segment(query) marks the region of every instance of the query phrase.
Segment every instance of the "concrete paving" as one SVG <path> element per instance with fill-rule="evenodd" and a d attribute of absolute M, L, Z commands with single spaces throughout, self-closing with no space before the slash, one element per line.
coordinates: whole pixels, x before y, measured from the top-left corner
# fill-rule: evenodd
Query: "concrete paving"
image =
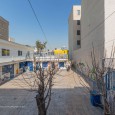
<path fill-rule="evenodd" d="M 48 115 L 102 115 L 102 110 L 99 108 L 91 106 L 89 98 L 89 93 L 88 88 L 90 88 L 90 87 L 86 81 L 81 77 L 78 76 L 75 72 L 71 71 L 68 72 L 65 70 L 61 71 L 59 71 L 56 76 L 55 74 L 54 80 L 54 84 L 55 84 L 52 91 L 53 92 L 52 97 L 52 98 L 48 111 Z M 34 98 L 36 94 L 33 92 L 31 92 L 26 90 L 30 88 L 29 87 L 24 81 L 22 76 L 19 76 L 14 79 L 0 86 L 0 115 L 37 115 L 37 108 L 35 98 Z"/>

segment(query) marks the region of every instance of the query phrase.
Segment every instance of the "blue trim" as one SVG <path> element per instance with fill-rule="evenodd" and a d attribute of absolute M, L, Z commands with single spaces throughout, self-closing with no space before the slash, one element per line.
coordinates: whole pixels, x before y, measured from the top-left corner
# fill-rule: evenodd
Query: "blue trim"
<path fill-rule="evenodd" d="M 42 62 L 42 67 L 45 68 L 48 66 L 48 62 Z"/>
<path fill-rule="evenodd" d="M 33 71 L 33 62 L 29 61 L 27 63 L 26 61 L 26 66 L 28 66 L 30 71 Z"/>
<path fill-rule="evenodd" d="M 64 62 L 59 62 L 59 67 L 64 67 Z"/>
<path fill-rule="evenodd" d="M 14 64 L 10 64 L 12 65 L 6 65 L 2 66 L 2 72 L 3 74 L 8 73 L 10 73 L 10 78 L 14 78 Z"/>

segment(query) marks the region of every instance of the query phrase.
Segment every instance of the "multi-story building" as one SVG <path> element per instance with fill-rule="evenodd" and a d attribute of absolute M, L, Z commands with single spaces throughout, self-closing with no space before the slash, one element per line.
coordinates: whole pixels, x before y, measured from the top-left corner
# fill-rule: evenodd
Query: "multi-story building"
<path fill-rule="evenodd" d="M 79 49 L 75 50 L 75 53 L 73 53 L 72 46 L 74 46 L 75 45 L 70 45 L 69 47 L 70 53 L 70 57 L 73 56 L 72 58 L 76 64 L 81 62 L 85 64 L 85 65 L 88 64 L 90 68 L 92 64 L 91 52 L 93 51 L 94 48 L 95 55 L 95 59 L 102 67 L 103 61 L 104 59 L 105 61 L 111 59 L 115 59 L 115 54 L 110 52 L 115 52 L 115 12 L 115 0 L 82 0 L 81 7 L 81 46 Z M 114 102 L 115 94 L 115 72 L 113 72 L 111 76 L 108 77 L 108 75 L 105 80 L 106 82 L 107 80 L 106 84 L 109 91 L 106 92 L 110 94 L 107 96 L 110 100 L 108 101 Z M 73 32 L 75 36 L 74 30 L 71 29 L 70 26 L 69 27 L 69 33 L 71 33 L 71 35 L 69 37 L 69 44 L 72 44 L 74 41 L 72 35 Z M 112 105 L 115 115 L 115 102 L 113 107 L 113 105 Z M 73 24 L 73 21 L 69 22 L 69 26 Z M 114 60 L 112 62 L 114 65 L 115 66 Z M 78 26 L 76 25 L 75 25 L 76 27 Z M 108 87 L 109 85 L 109 89 Z M 77 41 L 77 38 L 76 39 Z M 72 55 L 73 54 L 75 55 Z"/>
<path fill-rule="evenodd" d="M 71 14 L 70 14 L 68 22 L 69 26 L 69 36 L 68 34 L 69 38 L 69 57 L 70 59 L 74 59 L 74 55 L 76 55 L 76 52 L 75 51 L 81 47 L 81 6 L 74 5 L 72 8 Z"/>
<path fill-rule="evenodd" d="M 12 73 L 14 76 L 19 73 L 19 69 L 24 67 L 21 66 L 21 64 L 31 60 L 32 61 L 31 59 L 33 58 L 33 48 L 32 48 L 29 46 L 27 46 L 19 44 L 12 42 L 7 41 L 0 39 L 0 51 L 1 49 L 0 54 L 0 68 L 1 72 L 0 70 L 1 75 L 11 71 L 14 73 Z M 13 69 L 14 67 L 14 70 L 12 70 L 8 69 L 10 65 L 11 68 L 11 65 Z"/>
<path fill-rule="evenodd" d="M 75 21 L 72 14 L 74 13 L 77 14 L 75 10 L 74 12 L 74 6 L 71 14 L 69 18 L 69 46 L 70 58 L 71 56 L 73 60 L 78 63 L 81 62 L 85 63 L 86 61 L 90 66 L 91 64 L 91 53 L 93 46 L 95 50 L 95 55 L 97 60 L 101 63 L 103 58 L 105 57 L 105 51 L 106 53 L 106 58 L 110 58 L 112 49 L 113 43 L 115 39 L 115 0 L 82 0 L 81 7 L 82 12 L 81 13 L 81 40 L 80 49 L 79 47 L 76 51 L 74 48 L 74 44 L 76 43 L 74 39 L 78 39 L 76 36 L 76 29 L 78 25 L 76 24 L 77 22 L 77 18 Z M 76 18 L 78 17 L 77 15 Z M 74 54 L 73 52 L 74 49 Z M 77 9 L 77 6 L 76 7 Z M 73 37 L 74 36 L 76 37 Z"/>
<path fill-rule="evenodd" d="M 8 24 L 6 29 L 5 27 L 6 35 L 3 33 L 1 33 L 0 40 L 0 83 L 4 82 L 4 80 L 8 78 L 8 79 L 12 78 L 21 73 L 25 71 L 26 68 L 28 68 L 28 70 L 32 71 L 33 69 L 33 57 L 34 51 L 33 47 L 26 45 L 19 44 L 14 42 L 14 41 L 11 40 L 11 37 L 9 40 L 8 32 L 9 34 L 8 29 Z M 1 23 L 3 23 L 1 20 L 0 24 L 3 27 L 4 24 Z M 9 24 L 8 23 L 5 19 L 4 23 L 5 23 Z M 1 19 L 3 20 L 3 18 L 0 18 Z"/>
<path fill-rule="evenodd" d="M 8 40 L 9 36 L 9 22 L 0 16 L 0 39 L 7 40 Z"/>

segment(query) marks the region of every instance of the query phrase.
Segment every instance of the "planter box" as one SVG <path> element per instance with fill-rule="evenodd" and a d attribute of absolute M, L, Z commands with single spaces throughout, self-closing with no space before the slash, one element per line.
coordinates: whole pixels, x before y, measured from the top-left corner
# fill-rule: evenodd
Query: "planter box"
<path fill-rule="evenodd" d="M 90 100 L 92 105 L 98 107 L 96 106 L 101 106 L 102 105 L 101 98 L 101 94 L 100 94 L 96 91 L 90 91 Z"/>

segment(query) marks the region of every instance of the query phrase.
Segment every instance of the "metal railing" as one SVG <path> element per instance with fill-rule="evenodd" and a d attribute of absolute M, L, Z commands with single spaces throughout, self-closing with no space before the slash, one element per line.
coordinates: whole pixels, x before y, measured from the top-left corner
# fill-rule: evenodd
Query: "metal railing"
<path fill-rule="evenodd" d="M 35 55 L 36 59 L 42 61 L 51 61 L 60 60 L 65 61 L 63 60 L 68 60 L 68 55 L 45 55 L 41 56 L 39 55 Z"/>
<path fill-rule="evenodd" d="M 4 56 L 0 57 L 0 63 L 10 62 L 23 60 L 30 59 L 34 58 L 32 57 L 34 56 L 29 57 L 25 56 L 16 56 L 18 57 L 12 56 L 13 57 L 9 56 Z"/>

